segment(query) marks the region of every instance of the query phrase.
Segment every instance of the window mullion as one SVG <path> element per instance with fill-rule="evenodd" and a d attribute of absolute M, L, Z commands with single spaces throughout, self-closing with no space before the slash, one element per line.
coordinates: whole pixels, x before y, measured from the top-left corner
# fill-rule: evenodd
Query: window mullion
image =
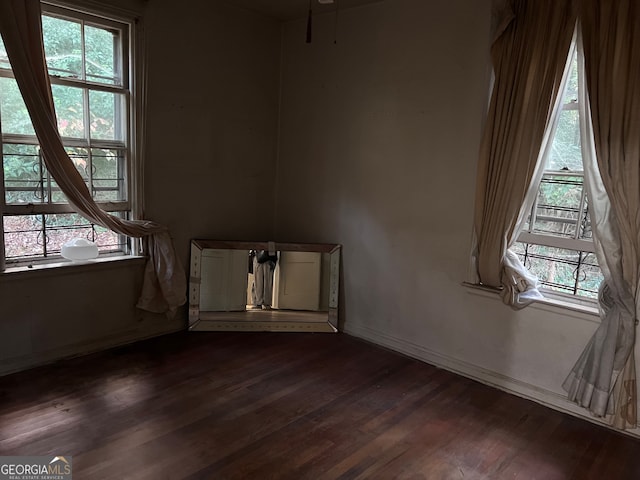
<path fill-rule="evenodd" d="M 76 213 L 76 210 L 68 203 L 56 203 L 46 204 L 39 203 L 35 204 L 11 204 L 4 207 L 4 216 L 23 215 L 32 215 L 48 213 L 55 214 Z M 102 209 L 106 211 L 121 211 L 125 212 L 130 211 L 130 206 L 128 202 L 125 201 L 121 202 L 97 202 L 96 204 Z"/>
<path fill-rule="evenodd" d="M 11 134 L 2 134 L 3 142 L 5 144 L 21 144 L 34 145 L 38 145 L 38 139 L 33 135 Z"/>
<path fill-rule="evenodd" d="M 571 238 L 525 232 L 521 232 L 517 240 L 518 242 L 545 246 L 555 248 L 589 252 L 594 252 L 594 243 L 589 239 L 580 239 L 576 240 Z"/>
<path fill-rule="evenodd" d="M 41 194 L 42 202 L 49 204 L 53 202 L 53 192 L 51 179 L 51 175 L 49 171 L 46 167 L 43 157 L 41 149 L 39 147 L 38 152 L 40 168 L 41 188 Z"/>
<path fill-rule="evenodd" d="M 80 20 L 81 31 L 80 29 L 81 37 L 81 68 L 82 80 L 86 82 L 87 78 L 86 73 L 86 64 L 85 31 L 85 24 L 84 20 Z"/>
<path fill-rule="evenodd" d="M 93 182 L 93 167 L 91 137 L 90 131 L 91 129 L 90 101 L 89 98 L 89 91 L 85 88 L 83 91 L 83 104 L 84 114 L 83 119 L 85 126 L 85 141 L 87 145 L 87 164 L 86 169 L 88 181 L 88 188 L 92 196 L 94 195 Z"/>
<path fill-rule="evenodd" d="M 86 87 L 92 90 L 100 91 L 117 94 L 125 94 L 129 91 L 121 86 L 98 83 L 84 80 L 80 80 L 68 77 L 59 77 L 50 75 L 50 81 L 52 85 L 58 85 L 83 88 L 81 87 Z M 13 75 L 2 75 L 0 69 L 0 76 L 8 76 L 13 78 Z"/>

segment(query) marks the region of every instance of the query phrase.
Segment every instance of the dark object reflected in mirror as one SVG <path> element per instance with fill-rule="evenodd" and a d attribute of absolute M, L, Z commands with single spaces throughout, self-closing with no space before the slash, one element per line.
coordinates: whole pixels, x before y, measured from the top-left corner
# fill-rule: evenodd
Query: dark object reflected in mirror
<path fill-rule="evenodd" d="M 194 331 L 240 331 L 337 332 L 338 322 L 338 289 L 341 246 L 336 244 L 312 244 L 261 242 L 242 242 L 207 240 L 193 240 L 191 244 L 189 299 L 189 330 Z"/>

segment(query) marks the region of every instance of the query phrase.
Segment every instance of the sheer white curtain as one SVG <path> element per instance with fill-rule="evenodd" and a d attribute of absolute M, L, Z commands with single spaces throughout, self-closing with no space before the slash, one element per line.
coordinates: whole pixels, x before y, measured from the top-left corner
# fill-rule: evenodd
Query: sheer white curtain
<path fill-rule="evenodd" d="M 640 310 L 640 34 L 640 5 L 631 0 L 583 0 L 580 13 L 585 75 L 588 90 L 581 92 L 584 106 L 590 108 L 583 117 L 588 120 L 582 126 L 583 156 L 585 160 L 585 177 L 597 256 L 605 279 L 601 287 L 599 298 L 601 323 L 563 385 L 570 399 L 590 410 L 596 416 L 610 416 L 611 424 L 622 429 L 637 426 L 637 397 L 634 350 L 636 325 Z"/>
<path fill-rule="evenodd" d="M 133 237 L 144 237 L 145 252 L 149 257 L 146 268 L 144 285 L 138 304 L 139 308 L 160 313 L 173 311 L 186 302 L 186 277 L 182 266 L 176 257 L 167 227 L 148 221 L 126 221 L 106 213 L 97 206 L 81 176 L 66 153 L 58 132 L 52 93 L 46 66 L 42 34 L 40 0 L 0 0 L 0 30 L 16 80 L 30 115 L 43 155 L 47 169 L 77 212 L 93 222 L 121 234 Z"/>
<path fill-rule="evenodd" d="M 511 0 L 507 18 L 499 29 L 491 50 L 495 76 L 495 81 L 480 153 L 476 189 L 475 230 L 476 246 L 474 256 L 479 282 L 484 285 L 501 289 L 503 300 L 515 308 L 521 308 L 540 297 L 537 279 L 525 269 L 515 254 L 507 249 L 515 242 L 520 228 L 531 207 L 543 169 L 544 146 L 552 136 L 559 109 L 559 98 L 563 88 L 563 79 L 576 21 L 576 8 L 573 0 Z"/>

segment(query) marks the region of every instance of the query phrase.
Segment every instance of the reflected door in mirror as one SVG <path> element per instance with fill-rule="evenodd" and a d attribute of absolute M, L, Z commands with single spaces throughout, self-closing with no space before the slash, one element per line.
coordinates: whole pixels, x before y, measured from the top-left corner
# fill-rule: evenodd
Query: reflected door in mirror
<path fill-rule="evenodd" d="M 322 252 L 288 252 L 282 251 L 280 256 L 275 275 L 274 307 L 281 309 L 317 311 L 320 309 L 321 276 L 322 262 Z"/>
<path fill-rule="evenodd" d="M 248 255 L 246 251 L 223 249 L 207 249 L 202 251 L 201 266 L 201 276 L 200 307 L 201 311 L 244 311 L 246 307 L 246 299 Z"/>

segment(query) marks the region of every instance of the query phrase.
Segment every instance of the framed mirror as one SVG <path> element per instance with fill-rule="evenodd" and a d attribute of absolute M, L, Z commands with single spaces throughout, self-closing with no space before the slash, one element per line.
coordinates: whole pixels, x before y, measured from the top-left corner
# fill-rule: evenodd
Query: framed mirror
<path fill-rule="evenodd" d="M 311 244 L 264 242 L 247 242 L 204 240 L 192 240 L 191 248 L 189 292 L 189 331 L 249 331 L 320 332 L 334 333 L 338 331 L 338 299 L 340 256 L 341 246 L 336 244 Z"/>

